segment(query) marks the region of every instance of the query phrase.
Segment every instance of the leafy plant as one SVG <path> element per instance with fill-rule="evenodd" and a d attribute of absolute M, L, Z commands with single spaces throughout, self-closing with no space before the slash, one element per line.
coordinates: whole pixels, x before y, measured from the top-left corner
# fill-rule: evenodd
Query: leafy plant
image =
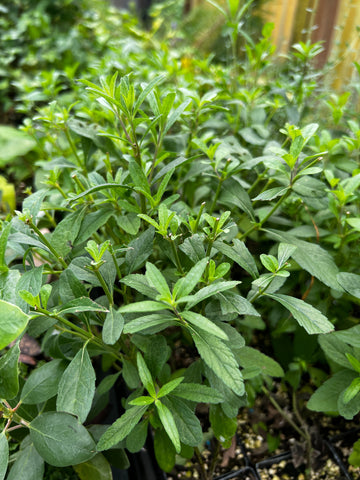
<path fill-rule="evenodd" d="M 161 49 L 154 32 L 139 33 L 129 19 L 129 42 L 116 41 L 100 63 L 101 78 L 80 80 L 78 104 L 53 102 L 43 107 L 22 128 L 37 141 L 34 192 L 28 191 L 20 209 L 3 219 L 0 240 L 0 396 L 2 431 L 0 438 L 0 478 L 15 479 L 19 471 L 44 475 L 45 467 L 72 468 L 82 480 L 91 469 L 110 479 L 114 456 L 120 469 L 129 466 L 126 451 L 137 452 L 144 446 L 149 430 L 153 436 L 156 459 L 163 470 L 170 472 L 179 458 L 201 458 L 201 444 L 209 434 L 217 445 L 209 473 L 202 465 L 202 478 L 212 478 L 221 447 L 228 448 L 236 431 L 239 410 L 251 404 L 257 395 L 266 393 L 284 414 L 271 394 L 272 376 L 291 386 L 294 399 L 305 374 L 323 379 L 331 369 L 334 375 L 318 387 L 307 405 L 314 410 L 336 411 L 350 419 L 358 412 L 359 368 L 356 316 L 351 312 L 359 297 L 357 268 L 356 245 L 358 238 L 359 186 L 357 124 L 346 116 L 352 131 L 337 142 L 320 122 L 291 122 L 288 103 L 260 85 L 258 69 L 266 80 L 266 62 L 261 52 L 271 55 L 268 26 L 256 50 L 247 49 L 249 70 L 244 73 L 197 58 L 193 51 L 187 64 L 181 50 Z M 26 332 L 41 343 L 41 361 L 30 371 L 19 369 L 20 339 Z M 121 393 L 119 417 L 110 425 L 98 424 L 97 414 L 106 408 L 112 388 Z M 311 439 L 302 422 L 298 406 L 294 403 L 294 416 L 284 415 L 312 449 Z M 294 104 L 302 108 L 305 97 L 310 99 L 314 89 L 294 88 Z M 303 44 L 300 58 L 303 68 L 318 49 Z M 229 2 L 229 21 L 242 16 L 239 2 Z M 268 339 L 265 347 L 255 341 L 259 333 Z M 337 158 L 338 151 L 351 153 L 347 160 Z M 203 418 L 199 413 L 198 403 L 205 404 Z M 238 29 L 232 38 L 237 49 Z"/>

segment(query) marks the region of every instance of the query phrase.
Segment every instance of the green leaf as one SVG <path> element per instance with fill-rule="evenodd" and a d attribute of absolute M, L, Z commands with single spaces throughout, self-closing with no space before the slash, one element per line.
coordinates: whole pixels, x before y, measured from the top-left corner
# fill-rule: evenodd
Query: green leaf
<path fill-rule="evenodd" d="M 14 305 L 4 301 L 0 299 L 0 349 L 3 349 L 19 336 L 25 329 L 27 325 L 28 321 L 30 317 L 23 312 L 20 308 Z"/>
<path fill-rule="evenodd" d="M 291 255 L 294 260 L 305 270 L 329 287 L 342 292 L 342 288 L 336 278 L 338 273 L 338 269 L 331 255 L 317 244 L 304 241 L 297 238 L 289 234 L 276 230 L 266 230 L 270 235 L 271 237 L 283 242 L 296 246 L 297 248 Z"/>
<path fill-rule="evenodd" d="M 178 325 L 178 321 L 175 316 L 170 316 L 172 315 L 157 313 L 159 314 L 155 314 L 139 317 L 125 324 L 123 332 L 126 333 L 135 333 L 156 327 L 159 327 L 155 330 L 160 331 L 171 326 Z"/>
<path fill-rule="evenodd" d="M 30 431 L 30 436 L 38 453 L 42 456 L 47 463 L 54 466 L 62 467 L 79 464 L 87 461 L 96 455 L 96 446 L 93 439 L 84 426 L 82 426 L 74 416 L 64 412 L 45 412 L 34 419 L 29 425 Z"/>
<path fill-rule="evenodd" d="M 0 397 L 5 399 L 10 400 L 16 396 L 18 392 L 19 388 L 18 367 L 18 363 L 20 354 L 19 341 L 13 347 L 0 358 Z"/>
<path fill-rule="evenodd" d="M 139 452 L 144 445 L 147 437 L 148 429 L 148 421 L 144 420 L 134 427 L 134 428 L 126 438 L 126 448 L 132 453 Z"/>
<path fill-rule="evenodd" d="M 340 395 L 349 385 L 354 379 L 358 377 L 356 373 L 350 370 L 344 369 L 337 372 L 320 386 L 311 397 L 307 404 L 307 408 L 314 411 L 323 412 L 338 412 L 338 399 Z"/>
<path fill-rule="evenodd" d="M 245 346 L 237 352 L 236 357 L 240 365 L 246 370 L 242 371 L 245 378 L 247 368 L 248 369 L 254 369 L 254 366 L 258 372 L 258 374 L 267 375 L 274 377 L 284 377 L 284 372 L 281 366 L 275 360 L 259 351 L 255 349 L 250 347 Z"/>
<path fill-rule="evenodd" d="M 160 420 L 165 430 L 174 446 L 177 453 L 180 453 L 181 449 L 179 434 L 174 418 L 169 408 L 164 405 L 160 400 L 156 400 L 155 403 Z"/>
<path fill-rule="evenodd" d="M 356 395 L 360 392 L 360 377 L 359 377 L 355 379 L 354 379 L 350 385 L 348 386 L 343 395 L 343 400 L 344 404 L 348 404 L 351 400 L 353 400 Z"/>
<path fill-rule="evenodd" d="M 155 228 L 151 227 L 134 240 L 128 245 L 128 250 L 125 256 L 125 264 L 127 268 L 127 273 L 130 273 L 140 268 L 151 254 L 153 249 L 154 229 Z"/>
<path fill-rule="evenodd" d="M 169 409 L 172 413 L 175 421 L 181 442 L 187 445 L 196 447 L 201 443 L 203 436 L 201 425 L 199 420 L 192 409 L 188 406 L 188 402 L 179 398 L 172 396 L 164 398 L 163 402 Z"/>
<path fill-rule="evenodd" d="M 259 273 L 254 259 L 244 243 L 237 239 L 233 239 L 233 246 L 228 245 L 223 242 L 218 240 L 214 242 L 214 247 L 218 250 L 224 255 L 237 263 L 241 267 L 251 275 L 254 279 L 259 277 Z"/>
<path fill-rule="evenodd" d="M 348 360 L 352 367 L 356 372 L 360 373 L 360 361 L 352 355 L 349 353 L 347 353 L 345 354 Z"/>
<path fill-rule="evenodd" d="M 87 296 L 87 292 L 86 288 L 83 283 L 79 280 L 72 270 L 68 268 L 60 274 L 59 283 L 59 292 L 62 302 L 65 303 L 78 298 Z"/>
<path fill-rule="evenodd" d="M 17 457 L 14 463 L 11 468 L 9 475 L 7 476 L 7 480 L 38 480 L 43 478 L 44 472 L 44 461 L 43 459 L 36 450 L 32 442 L 24 448 L 21 448 Z M 28 438 L 26 436 L 26 441 Z"/>
<path fill-rule="evenodd" d="M 175 388 L 171 393 L 172 395 L 191 401 L 199 403 L 209 403 L 213 404 L 222 403 L 224 399 L 223 395 L 214 389 L 205 385 L 198 384 L 194 383 L 182 383 Z"/>
<path fill-rule="evenodd" d="M 295 251 L 297 247 L 296 246 L 284 243 L 280 243 L 278 247 L 278 256 L 279 268 L 280 268 L 285 264 L 288 259 Z"/>
<path fill-rule="evenodd" d="M 157 378 L 164 366 L 170 354 L 170 349 L 167 344 L 165 337 L 161 335 L 156 335 L 149 339 L 145 354 L 145 360 L 147 365 L 149 369 L 152 374 L 153 378 Z"/>
<path fill-rule="evenodd" d="M 215 282 L 205 287 L 204 287 L 195 294 L 190 296 L 183 297 L 180 299 L 180 303 L 187 302 L 186 309 L 192 308 L 197 304 L 202 301 L 219 293 L 233 288 L 242 282 L 236 281 L 222 281 L 218 282 Z"/>
<path fill-rule="evenodd" d="M 157 397 L 156 396 L 155 386 L 150 372 L 140 352 L 137 352 L 137 363 L 138 371 L 141 381 L 146 389 L 153 398 Z"/>
<path fill-rule="evenodd" d="M 143 294 L 145 296 L 155 299 L 158 295 L 157 291 L 154 288 L 150 287 L 146 279 L 145 275 L 137 274 L 130 274 L 123 278 L 121 282 Z"/>
<path fill-rule="evenodd" d="M 171 299 L 172 297 L 167 283 L 165 278 L 157 267 L 147 261 L 146 266 L 146 277 L 151 287 L 155 288 L 164 299 Z"/>
<path fill-rule="evenodd" d="M 101 451 L 109 449 L 125 438 L 133 429 L 138 423 L 149 406 L 146 405 L 144 406 L 135 406 L 130 408 L 119 418 L 111 425 L 101 437 L 97 445 L 97 450 Z"/>
<path fill-rule="evenodd" d="M 145 192 L 149 195 L 151 195 L 149 184 L 146 176 L 142 168 L 138 164 L 135 160 L 131 160 L 128 167 L 129 169 L 130 174 L 135 186 Z"/>
<path fill-rule="evenodd" d="M 0 273 L 3 272 L 7 272 L 9 269 L 6 263 L 5 258 L 7 242 L 10 231 L 12 226 L 10 222 L 5 226 L 3 226 L 0 238 Z"/>
<path fill-rule="evenodd" d="M 86 212 L 86 208 L 82 208 L 66 216 L 56 227 L 51 236 L 51 244 L 54 249 L 64 258 L 71 250 L 71 246 L 75 241 L 77 237 L 80 230 L 81 225 Z"/>
<path fill-rule="evenodd" d="M 156 460 L 160 468 L 165 472 L 170 473 L 175 465 L 176 456 L 176 452 L 173 444 L 170 440 L 169 437 L 165 431 L 160 429 L 156 429 L 154 436 L 154 451 Z"/>
<path fill-rule="evenodd" d="M 344 290 L 352 295 L 357 298 L 360 299 L 360 275 L 353 273 L 344 272 L 340 272 L 337 276 L 337 280 L 341 286 L 345 289 Z"/>
<path fill-rule="evenodd" d="M 159 398 L 163 397 L 167 395 L 179 386 L 179 385 L 184 379 L 184 377 L 178 377 L 168 382 L 161 387 L 157 393 L 157 398 Z"/>
<path fill-rule="evenodd" d="M 180 314 L 187 322 L 200 328 L 206 332 L 224 340 L 228 340 L 226 333 L 210 320 L 198 313 L 190 311 L 185 311 Z"/>
<path fill-rule="evenodd" d="M 100 453 L 98 453 L 91 459 L 86 462 L 76 465 L 73 467 L 80 480 L 113 480 L 113 477 L 111 467 L 107 459 Z"/>
<path fill-rule="evenodd" d="M 260 201 L 258 200 L 265 201 L 269 201 L 280 196 L 283 196 L 288 191 L 289 187 L 276 187 L 265 191 L 261 193 L 251 200 L 254 201 Z"/>
<path fill-rule="evenodd" d="M 33 149 L 36 145 L 36 141 L 26 133 L 19 130 L 10 126 L 0 125 L 0 143 L 1 159 L 0 166 L 4 166 L 12 159 L 26 154 Z"/>
<path fill-rule="evenodd" d="M 318 340 L 320 345 L 327 357 L 337 364 L 349 369 L 350 365 L 348 359 L 346 355 L 347 352 L 351 352 L 354 350 L 345 343 L 345 342 L 338 337 L 337 332 L 334 332 L 329 334 L 320 336 Z"/>
<path fill-rule="evenodd" d="M 134 105 L 134 108 L 132 114 L 135 116 L 136 113 L 145 99 L 154 88 L 157 85 L 163 82 L 166 77 L 166 74 L 162 74 L 153 78 L 146 86 L 142 91 L 138 97 Z"/>
<path fill-rule="evenodd" d="M 312 305 L 308 304 L 302 300 L 290 296 L 279 294 L 268 294 L 268 296 L 279 302 L 281 304 L 291 312 L 293 316 L 304 329 L 310 334 L 326 333 L 331 332 L 334 328 L 333 324 L 318 310 L 313 307 Z"/>
<path fill-rule="evenodd" d="M 62 411 L 73 414 L 78 417 L 80 422 L 84 423 L 90 410 L 95 392 L 95 382 L 96 376 L 88 353 L 86 348 L 82 348 L 75 356 L 62 375 L 59 385 L 56 405 L 57 411 Z"/>
<path fill-rule="evenodd" d="M 150 301 L 140 301 L 142 302 L 137 302 L 133 303 L 120 307 L 119 312 L 123 313 L 146 312 L 152 312 L 158 311 L 165 310 L 170 308 L 168 304 L 160 303 L 162 302 Z"/>
<path fill-rule="evenodd" d="M 106 224 L 110 217 L 114 215 L 114 208 L 105 207 L 93 212 L 87 213 L 84 217 L 82 222 L 77 236 L 74 242 L 74 245 L 78 245 L 85 242 L 89 240 L 93 234 L 99 230 L 102 226 Z"/>
<path fill-rule="evenodd" d="M 4 480 L 6 474 L 8 463 L 9 455 L 9 451 L 8 442 L 6 436 L 4 432 L 1 432 L 0 435 L 0 480 Z"/>
<path fill-rule="evenodd" d="M 352 451 L 348 459 L 349 464 L 356 467 L 360 467 L 360 439 L 354 443 Z"/>
<path fill-rule="evenodd" d="M 60 308 L 53 310 L 53 313 L 64 315 L 64 314 L 75 313 L 81 313 L 87 311 L 91 311 L 108 312 L 108 309 L 86 297 L 82 297 L 75 299 L 68 302 L 64 305 L 61 305 Z"/>
<path fill-rule="evenodd" d="M 109 390 L 113 387 L 121 373 L 122 372 L 117 372 L 117 373 L 109 375 L 108 375 L 104 378 L 103 379 L 97 387 L 96 389 L 96 393 L 99 397 L 106 394 Z"/>
<path fill-rule="evenodd" d="M 355 218 L 348 218 L 347 217 L 346 222 L 357 231 L 360 231 L 360 218 L 359 218 L 353 217 Z"/>
<path fill-rule="evenodd" d="M 232 292 L 226 292 L 225 294 L 221 293 L 217 295 L 220 301 L 220 305 L 221 311 L 224 315 L 235 312 L 241 315 L 250 315 L 260 317 L 260 315 L 255 309 L 251 303 L 246 299 L 242 297 L 242 296 Z"/>
<path fill-rule="evenodd" d="M 237 418 L 228 418 L 224 413 L 220 405 L 211 405 L 210 408 L 210 415 L 209 415 L 211 426 L 215 436 L 221 443 L 225 448 L 229 448 L 231 444 L 232 439 L 236 433 L 237 425 Z"/>
<path fill-rule="evenodd" d="M 279 266 L 278 261 L 275 257 L 271 255 L 261 254 L 260 257 L 261 262 L 266 269 L 273 273 L 274 273 L 278 270 Z"/>
<path fill-rule="evenodd" d="M 110 307 L 110 311 L 106 315 L 102 331 L 102 340 L 107 344 L 111 345 L 115 344 L 118 339 L 119 339 L 124 327 L 124 319 L 122 315 L 119 310 L 117 311 L 112 307 Z"/>
<path fill-rule="evenodd" d="M 60 379 L 66 367 L 66 363 L 58 358 L 47 363 L 32 371 L 22 390 L 20 400 L 25 404 L 35 404 L 43 402 L 53 397 L 57 394 Z"/>
<path fill-rule="evenodd" d="M 132 213 L 128 213 L 130 214 L 120 216 L 116 216 L 116 221 L 119 227 L 131 235 L 136 235 L 138 232 L 141 224 L 140 219 L 137 214 Z"/>
<path fill-rule="evenodd" d="M 251 220 L 255 221 L 255 216 L 253 208 L 252 203 L 248 194 L 244 188 L 234 178 L 230 178 L 223 183 L 223 187 L 222 192 L 219 199 L 219 202 L 228 206 L 232 208 L 233 207 L 239 208 L 245 212 L 249 216 Z"/>
<path fill-rule="evenodd" d="M 215 374 L 232 390 L 237 394 L 241 396 L 244 392 L 244 382 L 239 367 L 231 350 L 218 338 L 196 327 L 191 327 L 191 334 L 200 355 L 202 359 Z"/>
<path fill-rule="evenodd" d="M 140 396 L 130 401 L 129 402 L 130 405 L 140 406 L 147 405 L 154 403 L 154 398 L 149 396 Z"/>
<path fill-rule="evenodd" d="M 186 276 L 178 280 L 175 285 L 173 290 L 173 294 L 174 298 L 178 298 L 178 299 L 187 295 L 192 291 L 199 282 L 205 270 L 208 260 L 209 259 L 205 258 L 196 263 L 196 264 L 186 275 Z"/>

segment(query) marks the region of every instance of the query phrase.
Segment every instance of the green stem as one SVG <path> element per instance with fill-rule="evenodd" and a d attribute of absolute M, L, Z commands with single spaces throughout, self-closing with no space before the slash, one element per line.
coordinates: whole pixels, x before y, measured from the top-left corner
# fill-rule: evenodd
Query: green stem
<path fill-rule="evenodd" d="M 67 268 L 67 264 L 64 260 L 62 256 L 58 254 L 58 253 L 52 246 L 43 234 L 33 222 L 31 218 L 30 217 L 27 221 L 28 225 L 33 229 L 41 240 L 42 242 L 50 251 L 61 264 L 64 268 Z"/>
<path fill-rule="evenodd" d="M 197 233 L 198 228 L 202 213 L 206 204 L 206 202 L 203 202 L 200 207 L 200 209 L 197 217 L 195 223 L 193 230 L 193 233 Z"/>
<path fill-rule="evenodd" d="M 112 257 L 115 267 L 117 274 L 118 280 L 121 280 L 122 276 L 122 274 L 119 266 L 117 262 L 115 252 L 111 243 L 109 245 L 109 251 Z"/>
<path fill-rule="evenodd" d="M 201 453 L 198 447 L 195 447 L 194 450 L 199 464 L 200 470 L 200 475 L 202 480 L 208 480 L 207 477 L 205 466 Z"/>
<path fill-rule="evenodd" d="M 85 166 L 81 160 L 76 150 L 76 148 L 70 135 L 68 127 L 66 126 L 64 130 L 65 134 L 71 149 L 77 161 L 79 167 L 85 169 Z"/>
<path fill-rule="evenodd" d="M 171 234 L 169 234 L 169 239 L 173 254 L 174 254 L 176 265 L 181 275 L 184 275 L 184 272 L 182 267 L 181 264 L 177 250 L 175 243 L 171 236 Z"/>
<path fill-rule="evenodd" d="M 256 230 L 260 229 L 265 222 L 270 218 L 283 202 L 290 194 L 291 192 L 291 188 L 289 188 L 285 194 L 281 197 L 268 214 L 258 223 L 256 223 L 249 229 L 239 237 L 240 241 L 247 237 L 255 230 Z"/>
<path fill-rule="evenodd" d="M 264 385 L 262 389 L 265 394 L 268 398 L 269 400 L 275 408 L 281 415 L 294 429 L 300 436 L 306 440 L 307 440 L 306 434 L 302 431 L 299 427 L 291 418 L 281 407 Z"/>
<path fill-rule="evenodd" d="M 101 274 L 97 268 L 94 268 L 93 270 L 101 285 L 104 291 L 109 302 L 110 307 L 114 305 L 114 303 L 112 295 Z"/>

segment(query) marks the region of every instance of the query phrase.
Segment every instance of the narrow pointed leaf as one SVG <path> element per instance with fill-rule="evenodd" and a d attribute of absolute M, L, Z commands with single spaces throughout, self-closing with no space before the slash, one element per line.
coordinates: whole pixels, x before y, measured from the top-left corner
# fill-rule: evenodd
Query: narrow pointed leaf
<path fill-rule="evenodd" d="M 184 380 L 184 377 L 178 377 L 180 378 L 176 378 L 170 381 L 161 387 L 157 394 L 157 398 L 160 398 L 167 395 L 173 391 L 174 389 L 178 387 L 180 383 Z"/>
<path fill-rule="evenodd" d="M 159 311 L 169 309 L 169 305 L 160 302 L 152 301 L 143 301 L 141 302 L 137 302 L 126 305 L 122 307 L 120 307 L 119 312 L 123 313 L 144 312 Z"/>
<path fill-rule="evenodd" d="M 210 403 L 215 404 L 220 403 L 224 401 L 223 395 L 214 389 L 205 385 L 198 384 L 194 383 L 182 383 L 173 390 L 171 394 L 184 399 L 199 403 Z"/>
<path fill-rule="evenodd" d="M 5 354 L 0 358 L 0 397 L 5 399 L 10 400 L 16 396 L 18 392 L 19 388 L 18 367 L 18 362 L 20 354 L 19 341 Z"/>
<path fill-rule="evenodd" d="M 221 282 L 213 283 L 212 284 L 203 288 L 193 295 L 181 298 L 180 302 L 187 302 L 186 309 L 190 309 L 196 305 L 200 302 L 216 294 L 233 288 L 242 282 L 236 281 L 225 281 Z"/>
<path fill-rule="evenodd" d="M 146 404 L 142 406 L 134 406 L 129 409 L 109 427 L 106 431 L 101 437 L 97 445 L 97 450 L 101 451 L 109 449 L 127 437 L 127 436 L 139 422 L 148 407 Z"/>
<path fill-rule="evenodd" d="M 1 432 L 0 435 L 0 480 L 4 480 L 6 474 L 8 463 L 9 455 L 9 451 L 8 442 L 4 432 Z"/>
<path fill-rule="evenodd" d="M 186 275 L 186 276 L 182 278 L 177 281 L 174 287 L 173 292 L 174 297 L 179 298 L 183 297 L 189 294 L 193 290 L 200 280 L 203 274 L 207 264 L 207 258 L 204 258 L 197 263 Z"/>
<path fill-rule="evenodd" d="M 102 338 L 105 344 L 113 345 L 119 339 L 124 327 L 124 319 L 122 315 L 119 310 L 117 311 L 112 307 L 110 307 L 110 311 L 106 315 L 103 327 L 102 334 Z"/>
<path fill-rule="evenodd" d="M 200 356 L 209 368 L 235 393 L 240 396 L 245 392 L 243 379 L 237 362 L 231 350 L 218 338 L 201 330 L 196 327 L 192 327 L 191 333 Z"/>
<path fill-rule="evenodd" d="M 156 395 L 154 383 L 150 372 L 140 352 L 138 352 L 137 355 L 137 360 L 138 372 L 141 380 L 144 386 L 149 393 L 154 399 Z"/>
<path fill-rule="evenodd" d="M 165 298 L 171 299 L 171 294 L 166 280 L 158 268 L 154 265 L 148 262 L 146 264 L 146 277 L 148 281 L 150 286 L 154 288 Z"/>
<path fill-rule="evenodd" d="M 267 295 L 280 303 L 291 312 L 293 316 L 306 331 L 310 334 L 328 333 L 334 330 L 334 326 L 321 312 L 309 304 L 300 299 L 285 295 L 279 294 L 271 294 Z"/>
<path fill-rule="evenodd" d="M 200 328 L 206 332 L 224 340 L 229 340 L 225 332 L 218 327 L 215 323 L 198 313 L 190 311 L 185 311 L 181 313 L 182 317 L 190 323 Z"/>
<path fill-rule="evenodd" d="M 177 453 L 180 453 L 181 447 L 179 435 L 174 418 L 170 410 L 162 403 L 158 399 L 155 403 L 159 416 L 161 422 L 165 430 L 173 444 Z"/>
<path fill-rule="evenodd" d="M 56 405 L 57 411 L 64 411 L 76 415 L 82 424 L 85 420 L 90 410 L 95 392 L 95 373 L 87 350 L 83 348 L 76 355 L 66 369 L 60 381 Z"/>
<path fill-rule="evenodd" d="M 44 402 L 57 394 L 60 379 L 66 367 L 66 362 L 58 358 L 47 363 L 36 369 L 31 373 L 24 386 L 21 393 L 21 401 L 25 404 L 34 404 Z"/>

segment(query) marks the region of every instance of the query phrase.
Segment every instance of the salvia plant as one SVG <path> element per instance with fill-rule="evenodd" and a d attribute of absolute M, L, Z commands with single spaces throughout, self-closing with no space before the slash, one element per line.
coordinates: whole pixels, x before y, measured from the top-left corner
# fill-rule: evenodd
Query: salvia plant
<path fill-rule="evenodd" d="M 252 404 L 263 393 L 282 411 L 271 393 L 274 377 L 293 393 L 295 418 L 286 417 L 312 449 L 309 431 L 302 423 L 295 397 L 305 375 L 312 380 L 312 395 L 306 406 L 312 411 L 333 412 L 351 420 L 360 410 L 360 347 L 356 310 L 360 295 L 358 246 L 360 173 L 358 160 L 360 129 L 344 98 L 331 95 L 323 107 L 335 121 L 328 125 L 307 116 L 302 103 L 312 90 L 296 86 L 291 99 L 285 84 L 270 91 L 262 86 L 269 65 L 271 25 L 265 28 L 257 50 L 246 49 L 249 69 L 242 74 L 189 54 L 173 50 L 147 32 L 142 35 L 131 24 L 127 46 L 120 41 L 101 63 L 104 74 L 91 81 L 85 78 L 76 86 L 80 101 L 67 105 L 51 102 L 21 128 L 36 140 L 37 167 L 34 171 L 34 193 L 29 188 L 20 209 L 3 217 L 0 240 L 0 399 L 2 431 L 0 435 L 0 479 L 43 478 L 49 466 L 61 468 L 72 466 L 79 478 L 112 478 L 110 466 L 129 467 L 127 452 L 138 452 L 151 436 L 158 464 L 168 473 L 180 459 L 200 458 L 204 437 L 210 434 L 218 446 L 209 472 L 202 469 L 202 478 L 212 478 L 220 448 L 228 448 L 236 432 L 239 410 Z M 39 341 L 42 359 L 32 370 L 19 363 L 21 340 L 27 334 Z M 118 396 L 118 418 L 104 424 L 99 419 L 115 389 Z M 117 55 L 128 48 L 127 66 Z M 228 21 L 242 12 L 232 7 Z M 353 463 L 358 462 L 358 445 L 353 452 Z M 333 134 L 344 121 L 342 136 Z M 206 404 L 206 413 L 200 414 L 198 404 Z M 305 45 L 294 49 L 304 57 Z M 291 123 L 296 110 L 299 124 Z M 266 339 L 264 346 L 254 338 Z"/>

